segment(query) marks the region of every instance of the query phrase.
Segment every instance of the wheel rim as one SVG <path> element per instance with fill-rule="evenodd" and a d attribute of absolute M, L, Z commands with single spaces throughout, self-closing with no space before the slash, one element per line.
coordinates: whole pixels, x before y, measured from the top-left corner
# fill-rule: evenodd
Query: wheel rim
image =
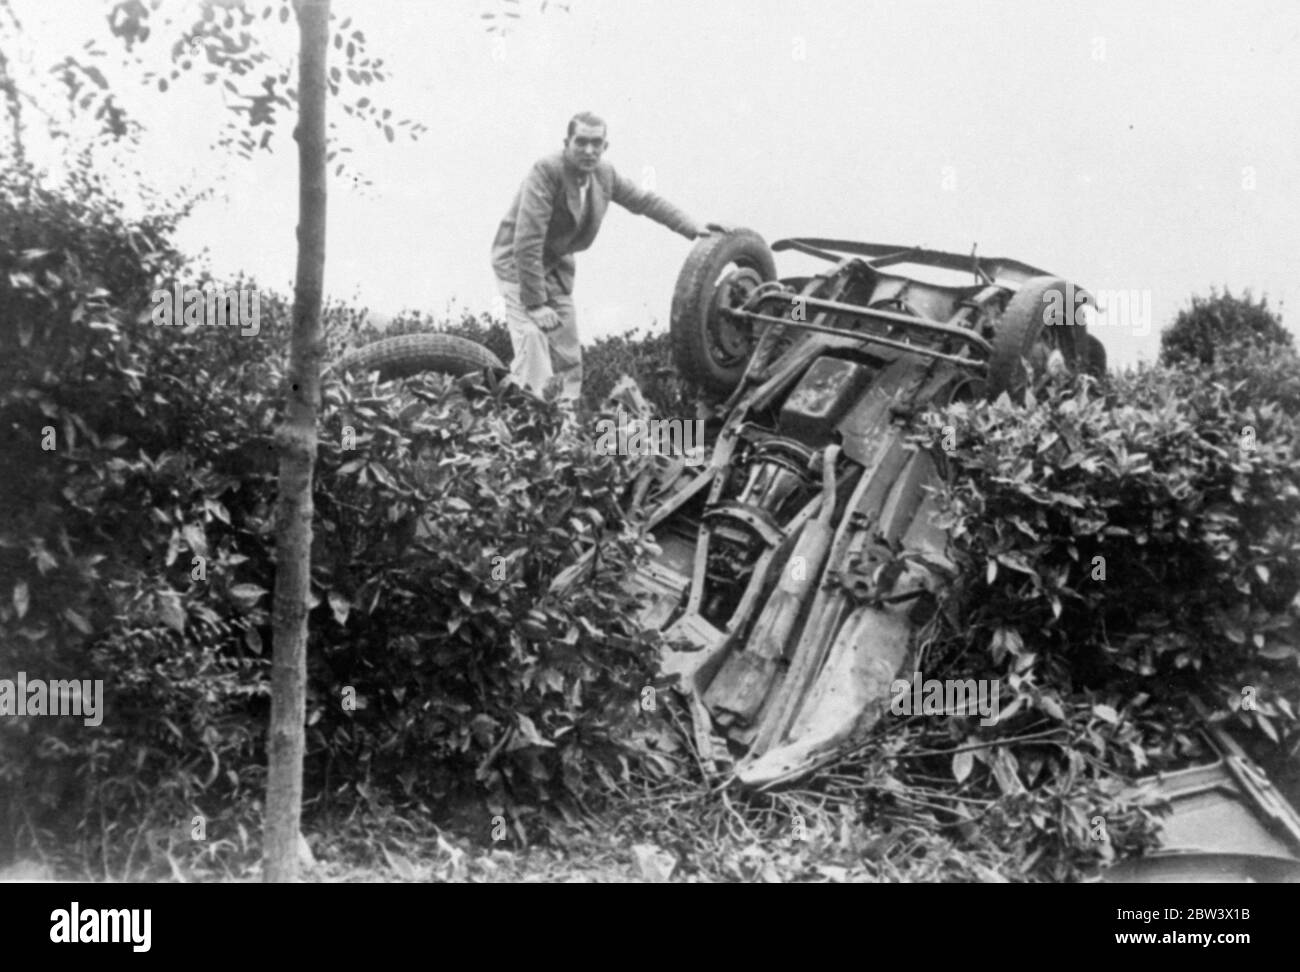
<path fill-rule="evenodd" d="M 1073 367 L 1065 340 L 1064 329 L 1067 325 L 1060 321 L 1049 318 L 1048 309 L 1044 308 L 1042 316 L 1032 331 L 1026 344 L 1022 349 L 1021 354 L 1029 363 L 1033 374 L 1040 375 L 1045 373 L 1050 356 L 1053 351 L 1059 351 L 1069 365 Z"/>
<path fill-rule="evenodd" d="M 1030 356 L 1036 370 L 1044 369 L 1052 352 L 1059 351 L 1069 368 L 1076 368 L 1071 340 L 1074 336 L 1073 324 L 1067 323 L 1067 317 L 1076 313 L 1073 306 L 1065 308 L 1064 294 L 1061 303 L 1055 306 L 1062 312 L 1053 315 L 1051 305 L 1043 308 L 1042 325 L 1030 350 Z M 1070 328 L 1067 338 L 1066 328 Z"/>
<path fill-rule="evenodd" d="M 716 279 L 707 313 L 706 331 L 708 351 L 711 358 L 718 366 L 728 368 L 744 362 L 753 349 L 753 332 L 750 326 L 740 323 L 730 316 L 720 313 L 722 309 L 738 309 L 765 280 L 757 267 L 732 262 L 725 267 Z"/>
<path fill-rule="evenodd" d="M 1029 351 L 1029 357 L 1037 374 L 1045 371 L 1051 354 L 1055 351 L 1061 354 L 1067 367 L 1073 370 L 1076 366 L 1063 329 L 1066 325 L 1057 325 L 1049 326 L 1045 324 L 1039 332 Z"/>

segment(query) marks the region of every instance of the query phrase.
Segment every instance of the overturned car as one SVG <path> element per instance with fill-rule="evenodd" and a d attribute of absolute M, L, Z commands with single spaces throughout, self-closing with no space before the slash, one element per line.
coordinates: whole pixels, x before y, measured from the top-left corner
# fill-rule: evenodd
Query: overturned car
<path fill-rule="evenodd" d="M 712 402 L 721 421 L 704 461 L 668 461 L 647 470 L 633 495 L 660 550 L 632 579 L 645 604 L 639 624 L 664 636 L 661 672 L 690 702 L 697 745 L 706 767 L 758 788 L 793 780 L 834 758 L 879 719 L 894 679 L 911 672 L 919 638 L 954 574 L 926 487 L 938 473 L 937 458 L 907 442 L 908 418 L 926 406 L 1020 391 L 1035 364 L 1105 371 L 1105 350 L 1085 327 L 1090 295 L 1070 282 L 1020 261 L 840 240 L 786 239 L 769 247 L 759 235 L 742 229 L 698 240 L 679 274 L 672 305 L 671 334 L 676 368 Z M 452 335 L 420 333 L 387 338 L 351 351 L 337 363 L 337 369 L 375 371 L 385 380 L 428 370 L 457 375 L 504 368 L 484 347 Z M 773 253 L 792 250 L 822 261 L 822 273 L 777 279 Z"/>
<path fill-rule="evenodd" d="M 955 576 L 926 488 L 938 473 L 936 456 L 908 444 L 907 418 L 927 406 L 1023 390 L 1029 364 L 1105 370 L 1104 350 L 1076 311 L 1090 300 L 1083 288 L 1019 261 L 839 240 L 788 238 L 769 248 L 757 234 L 744 230 L 699 241 L 681 271 L 673 301 L 672 336 L 678 368 L 721 404 L 723 420 L 707 463 L 694 469 L 678 464 L 650 496 L 649 523 L 661 552 L 634 580 L 647 597 L 641 625 L 662 631 L 668 645 L 661 669 L 690 699 L 698 747 L 706 763 L 756 788 L 790 781 L 833 759 L 880 719 L 894 680 L 911 672 L 920 633 L 935 614 L 939 593 Z M 821 274 L 776 279 L 773 250 L 805 253 L 826 262 Z"/>

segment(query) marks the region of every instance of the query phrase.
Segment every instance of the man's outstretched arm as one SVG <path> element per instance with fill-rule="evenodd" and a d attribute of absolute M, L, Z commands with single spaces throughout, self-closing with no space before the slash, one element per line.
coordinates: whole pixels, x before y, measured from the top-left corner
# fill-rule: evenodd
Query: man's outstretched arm
<path fill-rule="evenodd" d="M 716 232 L 727 232 L 726 228 L 714 223 L 702 225 L 662 197 L 647 189 L 640 188 L 636 184 L 622 176 L 614 170 L 612 200 L 632 212 L 640 215 L 644 215 L 690 239 Z"/>

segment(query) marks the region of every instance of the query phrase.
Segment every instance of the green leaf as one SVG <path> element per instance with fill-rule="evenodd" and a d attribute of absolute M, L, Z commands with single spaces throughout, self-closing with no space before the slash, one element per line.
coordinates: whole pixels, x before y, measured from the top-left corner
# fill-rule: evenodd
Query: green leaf
<path fill-rule="evenodd" d="M 1018 762 L 1010 751 L 1004 748 L 999 748 L 994 752 L 991 763 L 992 772 L 1001 792 L 1005 795 L 1010 795 L 1022 792 L 1024 788 L 1017 774 Z"/>
<path fill-rule="evenodd" d="M 368 470 L 380 484 L 392 490 L 398 490 L 400 487 L 389 471 L 382 465 L 374 462 L 370 462 L 367 467 Z"/>
<path fill-rule="evenodd" d="M 971 772 L 973 767 L 974 759 L 972 751 L 966 750 L 954 754 L 952 761 L 952 770 L 954 778 L 958 783 L 964 782 Z"/>
<path fill-rule="evenodd" d="M 1008 553 L 1004 554 L 999 554 L 996 559 L 1000 563 L 1010 568 L 1037 577 L 1037 573 L 1025 560 L 1021 555 L 1013 553 Z"/>
<path fill-rule="evenodd" d="M 66 608 L 63 612 L 64 618 L 83 635 L 89 635 L 93 634 L 93 629 L 89 622 L 81 615 L 71 608 Z"/>
<path fill-rule="evenodd" d="M 163 623 L 176 632 L 183 634 L 186 621 L 186 615 L 179 596 L 174 592 L 160 592 L 158 596 L 159 616 Z"/>
<path fill-rule="evenodd" d="M 264 588 L 252 583 L 244 583 L 233 586 L 230 590 L 230 595 L 242 609 L 249 609 L 264 595 L 268 593 Z"/>
<path fill-rule="evenodd" d="M 1042 710 L 1055 719 L 1059 721 L 1065 721 L 1065 714 L 1057 700 L 1053 697 L 1049 695 L 1045 695 L 1039 699 L 1038 707 Z"/>
<path fill-rule="evenodd" d="M 208 545 L 203 527 L 198 524 L 186 524 L 182 529 L 182 534 L 191 551 L 206 558 L 208 551 Z"/>
<path fill-rule="evenodd" d="M 1118 714 L 1114 708 L 1105 704 L 1097 704 L 1092 707 L 1093 714 L 1104 721 L 1111 724 L 1118 724 L 1119 718 Z"/>
<path fill-rule="evenodd" d="M 41 546 L 31 554 L 35 560 L 38 572 L 43 576 L 51 570 L 58 568 L 58 561 L 48 550 Z"/>
<path fill-rule="evenodd" d="M 553 748 L 554 744 L 541 736 L 531 718 L 520 712 L 517 716 L 519 735 L 515 742 L 521 741 L 525 745 Z"/>
<path fill-rule="evenodd" d="M 340 626 L 345 625 L 352 605 L 348 597 L 336 590 L 331 590 L 328 594 L 328 601 L 335 620 Z"/>
<path fill-rule="evenodd" d="M 1016 699 L 1006 708 L 1001 710 L 997 715 L 997 722 L 1001 723 L 1010 719 L 1016 714 L 1023 704 L 1025 698 L 1021 697 Z"/>
<path fill-rule="evenodd" d="M 1259 650 L 1259 655 L 1270 660 L 1279 660 L 1291 657 L 1296 654 L 1296 650 L 1293 646 L 1283 643 L 1274 642 Z"/>

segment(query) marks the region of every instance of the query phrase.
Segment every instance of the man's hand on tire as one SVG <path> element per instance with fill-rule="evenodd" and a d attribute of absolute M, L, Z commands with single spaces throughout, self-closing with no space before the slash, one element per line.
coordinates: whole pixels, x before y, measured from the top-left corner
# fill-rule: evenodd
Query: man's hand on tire
<path fill-rule="evenodd" d="M 547 305 L 527 310 L 530 318 L 544 334 L 558 329 L 562 323 L 560 318 L 555 309 Z"/>
<path fill-rule="evenodd" d="M 701 227 L 697 225 L 694 234 L 696 238 L 716 234 L 726 235 L 732 232 L 733 228 L 724 224 L 710 222 Z"/>

